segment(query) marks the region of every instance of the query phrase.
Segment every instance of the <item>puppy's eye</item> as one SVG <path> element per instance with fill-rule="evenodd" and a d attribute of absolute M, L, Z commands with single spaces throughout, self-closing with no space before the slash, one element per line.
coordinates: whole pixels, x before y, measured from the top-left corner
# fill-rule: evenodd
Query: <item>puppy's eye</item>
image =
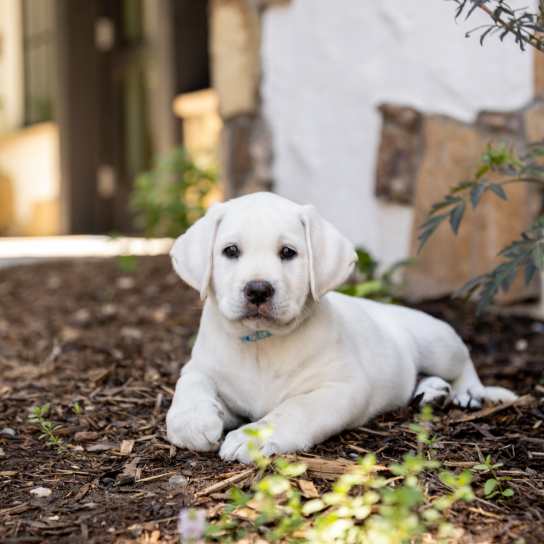
<path fill-rule="evenodd" d="M 223 252 L 226 256 L 231 258 L 235 258 L 239 256 L 239 250 L 236 245 L 232 245 L 227 247 L 223 250 Z"/>
<path fill-rule="evenodd" d="M 280 252 L 280 257 L 284 260 L 290 260 L 296 255 L 296 251 L 288 247 L 283 247 Z"/>

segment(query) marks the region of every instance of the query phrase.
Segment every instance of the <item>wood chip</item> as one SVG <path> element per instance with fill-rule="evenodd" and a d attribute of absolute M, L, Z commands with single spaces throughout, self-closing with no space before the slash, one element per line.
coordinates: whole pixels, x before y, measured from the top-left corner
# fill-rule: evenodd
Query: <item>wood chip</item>
<path fill-rule="evenodd" d="M 133 440 L 123 440 L 120 446 L 120 453 L 126 454 L 130 454 L 133 450 L 134 442 Z"/>
<path fill-rule="evenodd" d="M 479 463 L 471 461 L 464 462 L 444 461 L 443 460 L 442 465 L 448 467 L 470 467 L 478 465 Z"/>
<path fill-rule="evenodd" d="M 117 446 L 110 444 L 96 444 L 94 445 L 88 446 L 87 449 L 88 452 L 92 452 L 109 451 L 115 448 L 115 449 L 119 448 Z"/>
<path fill-rule="evenodd" d="M 91 484 L 86 484 L 81 488 L 75 497 L 76 502 L 77 501 L 80 501 L 89 491 L 91 486 L 89 485 Z"/>
<path fill-rule="evenodd" d="M 96 432 L 90 431 L 86 431 L 82 432 L 79 432 L 75 433 L 74 440 L 75 443 L 79 443 L 89 441 L 94 441 L 98 440 L 99 436 L 100 435 Z"/>
<path fill-rule="evenodd" d="M 382 437 L 386 437 L 390 436 L 390 433 L 385 433 L 378 431 L 377 431 L 363 427 L 358 427 L 357 429 L 365 434 L 372 436 Z"/>
<path fill-rule="evenodd" d="M 453 420 L 448 421 L 450 424 L 467 422 L 486 417 L 511 407 L 513 406 L 525 404 L 534 399 L 531 395 L 525 395 L 513 401 L 496 406 L 484 409 Z"/>
<path fill-rule="evenodd" d="M 171 477 L 171 476 L 179 474 L 176 472 L 168 472 L 170 473 L 166 473 L 149 477 L 147 478 L 136 480 L 135 478 L 135 483 L 151 482 L 157 480 Z"/>
<path fill-rule="evenodd" d="M 24 503 L 13 507 L 7 508 L 0 510 L 0 516 L 2 516 L 9 513 L 15 513 L 23 511 L 27 509 L 27 504 L 29 503 Z"/>
<path fill-rule="evenodd" d="M 318 499 L 320 496 L 312 481 L 302 480 L 298 480 L 297 482 L 301 490 L 303 496 L 308 499 Z"/>
<path fill-rule="evenodd" d="M 349 444 L 348 447 L 360 453 L 372 453 L 371 451 L 360 447 Z"/>
<path fill-rule="evenodd" d="M 140 461 L 140 457 L 135 457 L 131 462 L 126 464 L 123 470 L 120 475 L 121 478 L 136 477 L 137 467 L 137 466 Z"/>
<path fill-rule="evenodd" d="M 5 477 L 15 476 L 20 472 L 16 471 L 1 471 L 0 474 L 0 476 L 7 476 Z"/>
<path fill-rule="evenodd" d="M 51 433 L 55 436 L 65 436 L 78 433 L 78 434 L 88 428 L 88 425 L 78 425 L 80 426 L 76 426 L 61 428 L 54 431 Z"/>
<path fill-rule="evenodd" d="M 470 506 L 461 505 L 461 508 L 477 513 L 484 516 L 489 517 L 496 519 L 503 520 L 505 519 L 505 517 L 487 512 L 479 508 L 470 507 Z"/>
<path fill-rule="evenodd" d="M 250 468 L 243 471 L 222 481 L 212 485 L 202 491 L 195 494 L 197 497 L 200 496 L 212 493 L 215 493 L 232 486 L 232 484 L 236 483 L 248 478 L 251 475 L 255 473 L 258 470 L 254 468 Z"/>
<path fill-rule="evenodd" d="M 335 480 L 344 474 L 355 472 L 360 469 L 360 466 L 354 462 L 342 460 L 333 460 L 329 459 L 312 457 L 312 458 L 289 455 L 284 456 L 288 460 L 303 463 L 307 466 L 307 475 L 315 477 L 320 477 L 327 480 Z M 387 467 L 380 465 L 376 465 L 372 468 L 372 472 L 377 472 L 387 470 Z"/>

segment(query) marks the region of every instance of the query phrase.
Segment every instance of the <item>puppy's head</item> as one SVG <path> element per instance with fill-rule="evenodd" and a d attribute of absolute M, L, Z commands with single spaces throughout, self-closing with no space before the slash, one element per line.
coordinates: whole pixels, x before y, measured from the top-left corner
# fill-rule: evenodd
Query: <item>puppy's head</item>
<path fill-rule="evenodd" d="M 312 206 L 301 206 L 271 193 L 258 193 L 234 199 L 224 204 L 215 204 L 208 211 L 205 217 L 201 219 L 176 241 L 171 253 L 175 270 L 183 280 L 199 291 L 203 300 L 209 293 L 214 296 L 224 317 L 251 330 L 267 330 L 274 333 L 290 332 L 304 317 L 303 307 L 310 296 L 317 302 L 323 295 L 343 282 L 350 274 L 357 257 L 351 243 L 317 214 Z"/>

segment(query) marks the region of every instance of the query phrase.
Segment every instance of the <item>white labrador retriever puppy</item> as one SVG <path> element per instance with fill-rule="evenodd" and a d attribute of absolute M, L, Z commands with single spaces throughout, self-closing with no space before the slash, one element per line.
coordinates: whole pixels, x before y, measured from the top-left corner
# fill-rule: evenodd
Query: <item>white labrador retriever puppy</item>
<path fill-rule="evenodd" d="M 343 430 L 360 426 L 376 415 L 408 404 L 414 395 L 418 372 L 432 377 L 421 382 L 415 394 L 423 393 L 424 403 L 455 401 L 462 406 L 479 406 L 481 398 L 508 401 L 517 397 L 506 389 L 482 386 L 465 345 L 450 326 L 419 311 L 330 292 L 349 277 L 357 257 L 352 244 L 309 206 L 302 206 L 270 193 L 257 193 L 212 206 L 205 216 L 176 241 L 171 253 L 175 270 L 189 285 L 198 290 L 205 302 L 200 329 L 190 360 L 183 368 L 167 418 L 168 438 L 176 446 L 196 451 L 215 451 L 224 432 L 229 431 L 218 452 L 223 459 L 250 462 L 246 452 L 246 435 L 239 426 L 250 421 L 253 425 L 274 424 L 274 434 L 262 444 L 263 455 L 303 451 Z"/>

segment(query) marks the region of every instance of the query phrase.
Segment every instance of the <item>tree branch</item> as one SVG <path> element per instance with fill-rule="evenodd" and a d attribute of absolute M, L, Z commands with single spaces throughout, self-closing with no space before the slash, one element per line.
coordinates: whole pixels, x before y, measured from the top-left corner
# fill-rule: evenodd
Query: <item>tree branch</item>
<path fill-rule="evenodd" d="M 495 19 L 493 12 L 483 4 L 479 4 L 478 8 L 479 7 L 487 13 L 494 20 L 499 23 L 504 27 L 509 28 L 509 31 L 517 37 L 519 37 L 514 30 L 510 28 L 508 24 L 500 18 Z M 538 51 L 544 52 L 536 46 L 534 42 L 520 35 L 519 36 L 522 41 L 533 47 Z M 544 6 L 544 0 L 540 1 L 541 6 Z"/>

